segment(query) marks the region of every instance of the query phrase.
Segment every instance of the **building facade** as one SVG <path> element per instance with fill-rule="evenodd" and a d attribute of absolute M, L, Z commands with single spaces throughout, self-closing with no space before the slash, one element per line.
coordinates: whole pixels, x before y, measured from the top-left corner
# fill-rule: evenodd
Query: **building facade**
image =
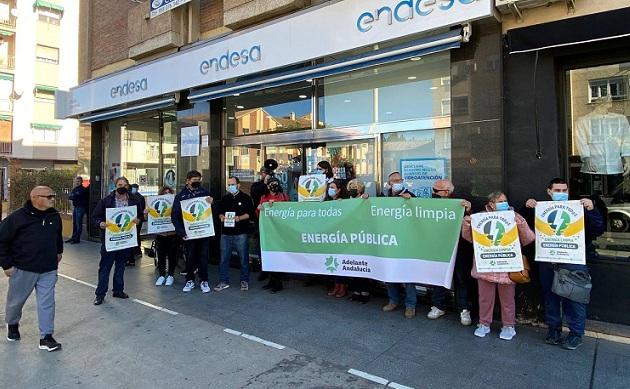
<path fill-rule="evenodd" d="M 73 119 L 55 119 L 55 91 L 60 88 L 65 90 L 78 83 L 78 24 L 79 10 L 71 1 L 68 5 L 62 0 L 41 1 L 25 0 L 2 0 L 0 5 L 0 162 L 5 180 L 10 169 L 52 169 L 75 168 L 77 161 L 78 121 Z"/>
<path fill-rule="evenodd" d="M 278 1 L 192 0 L 163 13 L 153 7 L 169 1 L 138 4 L 133 1 L 82 0 L 80 86 L 57 93 L 59 118 L 75 118 L 91 125 L 91 162 L 92 198 L 94 202 L 111 189 L 116 176 L 124 175 L 140 185 L 140 193 L 153 194 L 163 185 L 182 186 L 187 170 L 200 169 L 213 196 L 223 195 L 227 176 L 239 176 L 246 191 L 267 158 L 278 160 L 277 174 L 290 197 L 294 198 L 298 176 L 313 171 L 318 161 L 329 160 L 340 179 L 360 178 L 373 196 L 381 192 L 389 172 L 400 171 L 413 192 L 420 196 L 430 196 L 432 181 L 443 176 L 454 180 L 457 195 L 468 198 L 480 209 L 490 191 L 504 190 L 517 208 L 530 196 L 544 200 L 546 181 L 555 176 L 571 178 L 573 196 L 592 196 L 600 200 L 608 220 L 608 231 L 598 242 L 601 259 L 593 265 L 595 282 L 627 282 L 630 269 L 624 202 L 626 137 L 628 78 L 626 66 L 628 41 L 623 22 L 613 30 L 591 28 L 578 35 L 567 34 L 580 24 L 611 22 L 630 9 L 626 1 L 529 1 L 461 0 L 427 1 L 361 0 L 323 1 L 289 0 Z M 602 287 L 594 294 L 591 315 L 598 320 L 630 323 L 630 317 L 611 308 L 607 301 L 613 293 Z M 620 160 L 601 159 L 597 151 L 585 152 L 610 132 L 621 140 L 609 147 Z M 539 301 L 533 283 L 520 300 L 521 310 L 535 315 Z M 614 295 L 620 305 L 630 303 L 630 289 Z M 589 120 L 598 106 L 597 113 L 615 117 L 605 122 Z M 554 34 L 541 33 L 539 29 L 552 29 Z M 581 172 L 586 163 L 594 171 Z"/>

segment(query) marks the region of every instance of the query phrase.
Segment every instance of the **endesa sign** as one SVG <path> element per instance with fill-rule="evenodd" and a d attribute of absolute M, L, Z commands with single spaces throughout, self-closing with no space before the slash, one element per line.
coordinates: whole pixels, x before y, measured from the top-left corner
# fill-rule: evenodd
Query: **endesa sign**
<path fill-rule="evenodd" d="M 193 88 L 197 88 L 231 79 L 273 70 L 389 41 L 406 36 L 430 31 L 492 16 L 495 0 L 345 0 L 327 2 L 291 15 L 210 41 L 200 43 L 176 53 L 97 79 L 91 80 L 71 90 L 60 100 L 59 118 L 77 117 L 84 114 L 131 102 L 152 98 Z M 174 6 L 175 1 L 153 0 L 151 5 Z"/>

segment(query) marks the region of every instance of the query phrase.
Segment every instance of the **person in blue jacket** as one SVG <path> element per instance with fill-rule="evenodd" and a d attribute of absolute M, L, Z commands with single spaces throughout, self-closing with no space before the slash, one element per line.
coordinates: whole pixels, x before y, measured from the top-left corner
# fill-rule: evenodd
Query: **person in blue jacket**
<path fill-rule="evenodd" d="M 200 283 L 200 288 L 203 293 L 209 293 L 211 290 L 208 283 L 208 264 L 210 245 L 210 238 L 188 239 L 184 225 L 181 205 L 181 201 L 204 196 L 209 205 L 213 205 L 213 199 L 208 191 L 201 186 L 202 174 L 195 169 L 187 173 L 186 180 L 186 184 L 182 189 L 175 197 L 171 218 L 173 224 L 177 235 L 184 241 L 186 252 L 186 283 L 182 292 L 190 292 L 195 286 L 195 269 L 197 273 Z"/>

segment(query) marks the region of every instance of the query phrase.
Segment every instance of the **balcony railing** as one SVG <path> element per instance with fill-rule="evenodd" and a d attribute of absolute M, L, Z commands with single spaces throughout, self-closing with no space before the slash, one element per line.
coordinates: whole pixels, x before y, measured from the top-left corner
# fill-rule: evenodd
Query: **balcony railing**
<path fill-rule="evenodd" d="M 12 142 L 10 142 L 0 141 L 0 154 L 11 154 L 12 152 Z"/>
<path fill-rule="evenodd" d="M 6 56 L 8 57 L 0 57 L 0 69 L 7 70 L 14 70 L 15 68 L 15 57 L 11 56 Z"/>
<path fill-rule="evenodd" d="M 0 17 L 0 26 L 10 27 L 15 28 L 16 24 L 16 19 L 15 17 L 11 15 L 7 20 L 5 16 Z"/>

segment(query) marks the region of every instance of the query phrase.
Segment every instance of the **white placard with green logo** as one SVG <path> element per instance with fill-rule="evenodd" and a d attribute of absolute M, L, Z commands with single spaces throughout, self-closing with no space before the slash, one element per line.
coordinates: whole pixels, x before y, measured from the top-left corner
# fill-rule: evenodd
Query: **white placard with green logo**
<path fill-rule="evenodd" d="M 537 203 L 535 211 L 536 249 L 536 261 L 544 262 L 578 264 L 586 264 L 584 209 L 580 201 L 548 201 Z"/>
<path fill-rule="evenodd" d="M 283 203 L 265 204 L 260 214 L 260 229 L 263 271 L 318 274 L 370 278 L 387 282 L 408 282 L 440 285 L 450 288 L 455 258 L 464 210 L 459 199 L 406 199 L 397 198 L 377 198 L 322 202 Z"/>
<path fill-rule="evenodd" d="M 151 196 L 147 197 L 148 225 L 147 233 L 152 234 L 174 231 L 175 229 L 171 220 L 172 209 L 174 200 L 174 195 L 169 195 Z"/>
<path fill-rule="evenodd" d="M 299 177 L 298 188 L 298 202 L 311 201 L 320 202 L 324 200 L 327 192 L 327 177 L 323 174 L 312 174 L 308 175 L 303 175 Z"/>
<path fill-rule="evenodd" d="M 189 240 L 210 237 L 215 235 L 211 205 L 206 201 L 206 197 L 199 197 L 181 201 L 182 216 L 187 238 Z"/>
<path fill-rule="evenodd" d="M 137 217 L 137 206 L 128 206 L 117 208 L 106 208 L 105 248 L 107 252 L 112 252 L 134 247 L 138 246 L 136 225 L 134 221 Z"/>
<path fill-rule="evenodd" d="M 495 212 L 484 212 L 471 215 L 471 222 L 476 270 L 480 273 L 497 272 L 514 272 L 523 270 L 523 263 L 519 237 L 514 211 L 499 211 Z"/>

